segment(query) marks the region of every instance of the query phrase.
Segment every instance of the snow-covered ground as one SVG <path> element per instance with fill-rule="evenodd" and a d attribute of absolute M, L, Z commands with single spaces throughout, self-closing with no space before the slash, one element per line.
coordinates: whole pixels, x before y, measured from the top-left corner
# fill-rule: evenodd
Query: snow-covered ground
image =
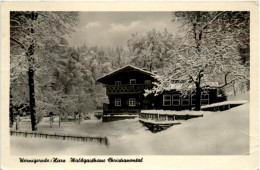
<path fill-rule="evenodd" d="M 51 139 L 33 138 L 28 138 L 11 136 L 11 154 L 18 155 L 44 155 L 48 154 L 53 155 L 136 155 L 140 154 L 145 155 L 199 155 L 204 154 L 208 155 L 245 154 L 249 154 L 249 103 L 245 104 L 222 112 L 209 112 L 203 111 L 203 117 L 192 119 L 185 121 L 181 121 L 181 125 L 177 125 L 155 134 L 151 132 L 136 119 L 130 119 L 118 121 L 102 123 L 101 121 L 86 121 L 79 125 L 74 123 L 62 123 L 62 127 L 58 127 L 58 122 L 54 123 L 53 128 L 50 128 L 48 123 L 44 121 L 38 125 L 40 131 L 45 132 L 92 136 L 107 136 L 110 143 L 109 147 L 95 143 L 87 143 L 72 141 L 67 141 Z M 28 130 L 30 126 L 29 122 L 24 122 L 20 124 L 21 130 Z M 190 113 L 195 111 L 186 111 Z"/>

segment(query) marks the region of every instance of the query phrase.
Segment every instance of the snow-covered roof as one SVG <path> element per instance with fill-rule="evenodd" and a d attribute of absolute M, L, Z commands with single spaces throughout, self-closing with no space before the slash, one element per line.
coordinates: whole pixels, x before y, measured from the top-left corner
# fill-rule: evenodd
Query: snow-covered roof
<path fill-rule="evenodd" d="M 211 104 L 207 105 L 201 106 L 201 110 L 202 109 L 213 107 L 226 105 L 233 104 L 244 104 L 250 102 L 247 100 L 238 100 L 234 101 L 227 101 L 216 103 Z"/>
<path fill-rule="evenodd" d="M 174 90 L 179 90 L 183 88 L 185 83 L 172 83 L 171 85 L 170 83 L 170 88 L 166 90 L 171 90 L 176 89 Z M 201 87 L 206 87 L 204 86 L 214 87 L 212 88 L 217 87 L 219 86 L 219 83 L 217 82 L 203 82 L 205 83 L 201 83 Z M 195 88 L 195 85 L 193 84 L 191 84 L 187 87 L 190 88 Z"/>
<path fill-rule="evenodd" d="M 170 89 L 168 90 L 176 89 L 174 90 L 179 90 L 183 88 L 183 84 L 181 83 L 172 83 L 174 84 L 170 84 Z M 191 84 L 190 86 L 192 87 Z"/>
<path fill-rule="evenodd" d="M 151 76 L 155 75 L 155 74 L 149 71 L 142 69 L 139 68 L 131 65 L 127 65 L 125 66 L 120 68 L 116 70 L 101 77 L 96 80 L 97 82 L 101 82 L 103 79 L 113 75 L 117 73 L 126 69 L 133 69 L 135 70 Z"/>
<path fill-rule="evenodd" d="M 200 84 L 202 85 L 200 86 L 206 86 L 215 87 L 219 86 L 219 83 L 217 82 L 205 82 Z"/>
<path fill-rule="evenodd" d="M 101 77 L 96 80 L 96 82 L 101 82 L 101 84 L 103 80 L 111 76 L 116 74 L 117 73 L 127 69 L 132 69 L 148 75 L 150 76 L 154 76 L 155 78 L 155 73 L 139 68 L 131 65 L 127 65 L 125 66 L 120 68 Z M 174 81 L 170 86 L 170 87 L 164 89 L 167 90 L 171 90 L 176 89 L 174 90 L 179 90 L 185 87 L 184 86 L 184 85 L 187 80 L 174 80 Z M 219 86 L 219 83 L 217 82 L 203 82 L 201 83 L 201 87 L 203 87 L 208 86 L 214 88 Z M 195 86 L 196 85 L 192 84 L 187 88 L 195 88 Z"/>

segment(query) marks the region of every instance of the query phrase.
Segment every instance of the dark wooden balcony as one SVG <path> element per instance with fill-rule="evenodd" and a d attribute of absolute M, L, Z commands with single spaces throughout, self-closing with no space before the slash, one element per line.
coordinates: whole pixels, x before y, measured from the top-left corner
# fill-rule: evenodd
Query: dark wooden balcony
<path fill-rule="evenodd" d="M 135 94 L 144 93 L 144 89 L 150 89 L 152 88 L 152 84 L 124 84 L 126 85 L 123 84 L 119 85 L 106 85 L 106 93 L 107 95 L 116 94 Z"/>

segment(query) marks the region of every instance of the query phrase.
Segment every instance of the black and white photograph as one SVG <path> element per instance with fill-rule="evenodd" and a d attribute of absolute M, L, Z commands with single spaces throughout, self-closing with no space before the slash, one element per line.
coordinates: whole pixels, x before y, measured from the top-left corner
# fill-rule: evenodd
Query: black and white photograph
<path fill-rule="evenodd" d="M 118 155 L 139 154 L 159 155 L 200 154 L 242 154 L 249 153 L 249 138 L 247 134 L 249 129 L 250 55 L 249 30 L 250 15 L 249 11 L 218 11 L 210 12 L 206 11 L 140 12 L 76 12 L 10 11 L 10 58 L 11 62 L 10 79 L 10 118 L 11 154 L 51 154 L 55 153 L 68 154 L 75 152 L 82 155 L 97 154 L 114 154 Z"/>
<path fill-rule="evenodd" d="M 109 11 L 13 10 L 9 11 L 9 32 L 10 60 L 9 67 L 10 73 L 8 90 L 9 94 L 8 108 L 9 108 L 8 120 L 1 120 L 9 123 L 8 133 L 10 140 L 10 156 L 68 156 L 72 155 L 87 156 L 129 156 L 133 155 L 156 156 L 234 156 L 239 155 L 250 156 L 250 113 L 250 103 L 254 99 L 250 98 L 251 83 L 251 52 L 252 48 L 250 39 L 251 29 L 251 10 L 175 10 L 169 11 L 140 11 Z"/>

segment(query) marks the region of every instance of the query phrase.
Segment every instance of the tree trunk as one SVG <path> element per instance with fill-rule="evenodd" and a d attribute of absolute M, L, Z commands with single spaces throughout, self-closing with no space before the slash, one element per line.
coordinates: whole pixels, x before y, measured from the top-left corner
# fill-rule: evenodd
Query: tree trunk
<path fill-rule="evenodd" d="M 61 118 L 59 113 L 59 128 L 61 125 Z"/>
<path fill-rule="evenodd" d="M 19 130 L 19 125 L 20 117 L 21 116 L 17 115 L 16 120 L 16 130 Z"/>
<path fill-rule="evenodd" d="M 79 118 L 78 122 L 80 125 L 81 118 L 81 114 L 82 113 L 78 112 L 79 114 Z"/>
<path fill-rule="evenodd" d="M 12 100 L 11 87 L 10 90 L 10 98 L 9 103 L 10 101 L 9 106 L 9 116 L 10 120 L 9 124 L 10 128 L 12 128 L 14 121 L 14 116 L 13 109 Z"/>
<path fill-rule="evenodd" d="M 29 66 L 28 76 L 29 80 L 29 91 L 30 105 L 31 119 L 32 131 L 37 131 L 36 113 L 35 110 L 35 99 L 34 84 L 34 71 L 32 67 L 33 66 Z M 31 65 L 30 62 L 29 65 Z"/>
<path fill-rule="evenodd" d="M 195 110 L 198 111 L 201 109 L 201 94 L 202 90 L 200 86 L 201 82 L 201 78 L 203 77 L 203 70 L 200 70 L 198 76 L 198 80 L 199 81 L 195 82 L 196 88 L 196 99 Z"/>
<path fill-rule="evenodd" d="M 201 109 L 201 90 L 200 86 L 196 84 L 196 97 L 195 110 L 198 111 Z"/>
<path fill-rule="evenodd" d="M 11 99 L 10 101 L 9 112 L 10 116 L 9 114 L 10 118 L 10 120 L 9 124 L 10 128 L 12 128 L 14 121 L 14 115 L 13 110 L 13 106 L 11 102 Z"/>
<path fill-rule="evenodd" d="M 235 97 L 236 95 L 235 82 L 234 84 L 233 82 L 233 91 Z"/>
<path fill-rule="evenodd" d="M 29 91 L 30 105 L 31 119 L 32 131 L 37 131 L 36 113 L 35 110 L 36 105 L 35 104 L 35 98 L 34 75 L 34 67 L 33 69 L 34 60 L 33 56 L 35 51 L 35 44 L 34 40 L 33 40 L 28 49 L 26 55 L 27 53 L 27 56 L 29 64 L 28 76 L 29 82 Z M 36 12 L 31 12 L 31 16 L 30 16 L 32 21 L 35 21 L 37 19 L 38 13 Z M 30 31 L 33 35 L 35 32 L 34 28 L 33 30 L 33 25 L 32 23 L 32 27 Z"/>
<path fill-rule="evenodd" d="M 54 115 L 50 115 L 50 128 L 52 128 L 52 116 Z"/>

